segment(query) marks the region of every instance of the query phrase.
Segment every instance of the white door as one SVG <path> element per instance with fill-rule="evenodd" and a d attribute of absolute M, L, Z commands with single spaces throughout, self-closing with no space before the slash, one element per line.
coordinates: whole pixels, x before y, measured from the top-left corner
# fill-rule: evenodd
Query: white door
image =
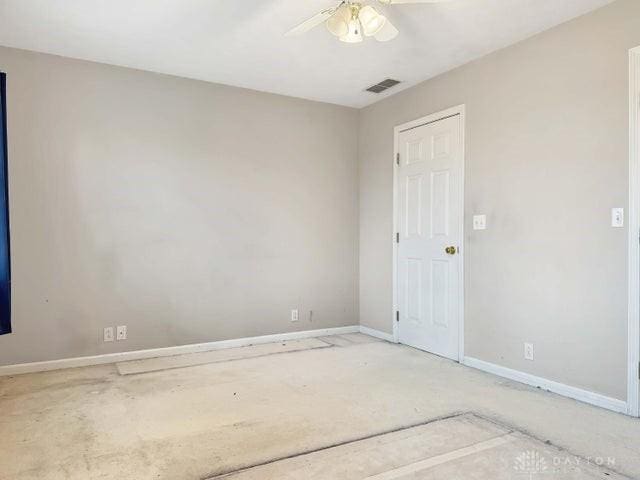
<path fill-rule="evenodd" d="M 463 214 L 462 196 L 463 158 L 460 115 L 456 115 L 401 132 L 398 136 L 398 166 L 397 174 L 399 243 L 397 252 L 397 291 L 399 339 L 402 343 L 459 361 L 459 294 L 461 287 L 460 268 L 462 240 L 461 221 Z"/>

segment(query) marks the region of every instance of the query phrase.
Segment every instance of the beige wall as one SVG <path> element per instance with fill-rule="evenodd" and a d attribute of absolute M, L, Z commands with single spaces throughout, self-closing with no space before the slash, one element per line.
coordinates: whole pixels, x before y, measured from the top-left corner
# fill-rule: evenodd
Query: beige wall
<path fill-rule="evenodd" d="M 363 325 L 388 332 L 392 332 L 392 162 L 394 126 L 459 104 L 466 104 L 467 118 L 466 199 L 465 206 L 466 302 L 465 333 L 466 355 L 621 399 L 626 399 L 627 323 L 627 230 L 610 227 L 610 208 L 628 205 L 628 50 L 640 44 L 640 1 L 620 0 L 607 7 L 409 89 L 360 111 L 360 318 Z M 488 230 L 475 232 L 471 228 L 471 216 L 482 213 L 488 215 Z M 535 343 L 536 362 L 523 360 L 523 342 Z"/>
<path fill-rule="evenodd" d="M 58 57 L 0 48 L 0 70 L 8 73 L 9 146 L 13 283 L 13 334 L 0 337 L 0 365 L 346 325 L 358 324 L 357 280 L 357 110 Z M 102 343 L 102 328 L 126 323 L 130 336 L 126 342 Z M 300 308 L 300 322 L 290 323 L 290 309 Z"/>
<path fill-rule="evenodd" d="M 619 0 L 612 5 L 414 87 L 358 112 L 352 109 L 0 47 L 0 70 L 8 72 L 14 333 L 0 338 L 0 365 L 354 324 L 391 332 L 392 139 L 393 126 L 464 102 L 467 108 L 466 211 L 466 355 L 621 399 L 626 397 L 626 229 L 610 228 L 610 208 L 627 205 L 627 50 L 640 44 L 640 1 Z M 129 341 L 103 344 L 103 326 L 129 326 Z M 474 213 L 488 214 L 488 231 L 472 232 L 469 220 Z M 524 341 L 536 344 L 536 362 L 522 360 Z M 300 308 L 301 321 L 289 322 L 290 308 Z"/>

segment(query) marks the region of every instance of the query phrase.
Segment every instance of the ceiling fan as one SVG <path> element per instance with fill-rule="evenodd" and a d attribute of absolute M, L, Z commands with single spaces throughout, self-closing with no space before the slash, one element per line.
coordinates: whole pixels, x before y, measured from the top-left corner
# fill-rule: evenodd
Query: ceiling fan
<path fill-rule="evenodd" d="M 372 36 L 377 40 L 382 42 L 391 40 L 397 36 L 399 32 L 384 15 L 380 14 L 373 6 L 359 1 L 343 0 L 337 6 L 323 10 L 317 14 L 288 31 L 284 36 L 293 36 L 303 34 L 324 22 L 328 30 L 342 41 L 348 43 L 358 43 L 363 41 L 363 36 Z M 430 3 L 443 3 L 451 0 L 376 0 L 383 5 Z"/>

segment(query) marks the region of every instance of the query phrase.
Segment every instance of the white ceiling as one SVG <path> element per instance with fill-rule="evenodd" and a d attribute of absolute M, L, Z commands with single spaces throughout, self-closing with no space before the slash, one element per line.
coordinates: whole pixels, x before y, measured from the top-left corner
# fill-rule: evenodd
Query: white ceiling
<path fill-rule="evenodd" d="M 611 2 L 613 0 L 454 0 L 449 3 L 381 7 L 401 32 L 392 42 L 379 43 L 372 39 L 356 45 L 340 43 L 321 26 L 300 37 L 283 37 L 287 30 L 318 11 L 339 2 L 335 0 L 0 0 L 0 45 L 8 46 L 112 64 L 356 107 L 362 107 L 405 88 Z M 380 95 L 363 92 L 364 88 L 388 77 L 400 79 L 403 84 Z"/>

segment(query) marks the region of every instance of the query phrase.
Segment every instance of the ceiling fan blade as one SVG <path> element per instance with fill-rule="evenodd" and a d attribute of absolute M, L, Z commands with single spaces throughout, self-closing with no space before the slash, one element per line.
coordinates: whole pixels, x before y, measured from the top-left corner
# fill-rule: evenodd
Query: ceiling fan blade
<path fill-rule="evenodd" d="M 374 36 L 377 41 L 384 42 L 389 41 L 393 39 L 397 36 L 399 32 L 397 29 L 387 18 L 384 25 Z"/>
<path fill-rule="evenodd" d="M 440 3 L 449 2 L 453 0 L 378 0 L 383 4 L 389 5 L 400 4 L 409 4 L 430 3 Z"/>
<path fill-rule="evenodd" d="M 294 36 L 303 34 L 324 22 L 333 15 L 336 11 L 338 7 L 332 7 L 324 10 L 305 21 L 296 26 L 290 30 L 284 35 L 287 37 Z"/>

